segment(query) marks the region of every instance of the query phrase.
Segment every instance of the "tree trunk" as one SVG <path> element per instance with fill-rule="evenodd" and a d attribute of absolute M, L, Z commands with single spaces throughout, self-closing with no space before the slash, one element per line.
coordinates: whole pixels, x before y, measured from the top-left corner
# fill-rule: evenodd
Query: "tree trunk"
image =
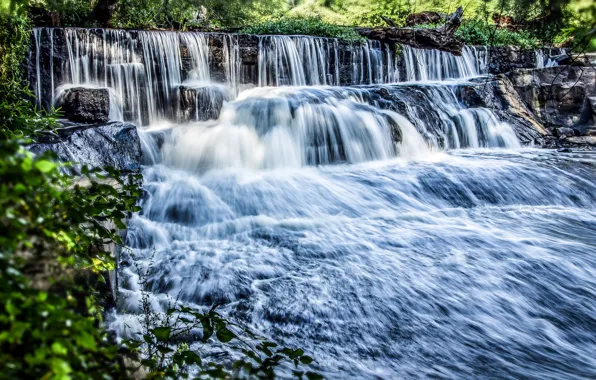
<path fill-rule="evenodd" d="M 382 42 L 406 44 L 417 48 L 432 49 L 436 49 L 452 53 L 458 56 L 462 54 L 463 43 L 454 37 L 454 35 L 460 25 L 463 14 L 463 8 L 459 7 L 453 14 L 449 16 L 445 24 L 437 28 L 422 29 L 420 28 L 397 28 L 393 27 L 383 28 L 355 28 L 359 34 L 372 40 L 378 40 Z"/>
<path fill-rule="evenodd" d="M 110 24 L 114 10 L 118 0 L 98 0 L 98 1 L 92 12 L 91 17 L 92 21 L 96 21 L 98 27 L 108 28 Z"/>

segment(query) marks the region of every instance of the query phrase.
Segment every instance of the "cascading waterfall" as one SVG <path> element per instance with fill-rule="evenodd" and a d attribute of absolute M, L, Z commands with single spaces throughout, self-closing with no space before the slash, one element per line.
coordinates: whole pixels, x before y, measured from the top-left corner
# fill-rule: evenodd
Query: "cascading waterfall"
<path fill-rule="evenodd" d="M 452 79 L 468 78 L 487 73 L 487 66 L 488 52 L 486 47 L 474 47 L 464 46 L 461 58 L 442 51 L 412 48 L 406 45 L 402 49 L 402 55 L 405 63 L 406 81 L 440 81 Z"/>
<path fill-rule="evenodd" d="M 556 48 L 551 48 L 547 50 L 548 54 L 542 49 L 535 49 L 534 51 L 536 66 L 536 68 L 545 68 L 554 67 L 559 65 L 557 61 L 550 56 L 564 54 L 564 49 Z"/>
<path fill-rule="evenodd" d="M 259 38 L 259 78 L 258 82 L 260 86 L 279 86 L 288 85 L 293 86 L 316 85 L 337 85 L 339 76 L 337 64 L 333 68 L 330 62 L 339 62 L 339 54 L 336 40 L 330 40 L 322 38 L 293 36 L 265 36 Z"/>
<path fill-rule="evenodd" d="M 46 41 L 62 38 L 59 30 L 35 29 L 31 61 L 37 76 L 33 82 L 43 106 L 54 101 L 54 90 L 75 86 L 107 87 L 121 110 L 110 115 L 138 123 L 144 160 L 142 210 L 129 219 L 125 250 L 119 260 L 118 312 L 108 322 L 121 338 L 139 333 L 140 291 L 138 270 L 153 266 L 146 281 L 152 293 L 150 301 L 156 311 L 164 311 L 170 299 L 204 309 L 219 304 L 219 312 L 280 344 L 301 347 L 318 360 L 314 368 L 330 379 L 433 378 L 592 378 L 596 372 L 594 322 L 596 290 L 596 177 L 592 155 L 563 155 L 521 147 L 513 128 L 473 98 L 477 87 L 466 79 L 486 73 L 487 51 L 479 47 L 466 47 L 462 56 L 403 47 L 401 61 L 380 43 L 345 46 L 332 39 L 292 36 L 254 36 L 255 56 L 242 47 L 248 36 L 190 33 L 65 29 L 68 52 L 45 54 Z M 40 77 L 47 66 L 53 81 L 50 89 Z"/>

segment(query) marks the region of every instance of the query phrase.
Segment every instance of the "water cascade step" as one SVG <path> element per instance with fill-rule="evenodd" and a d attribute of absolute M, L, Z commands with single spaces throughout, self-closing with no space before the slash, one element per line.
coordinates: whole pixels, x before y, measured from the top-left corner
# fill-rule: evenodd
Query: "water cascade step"
<path fill-rule="evenodd" d="M 457 79 L 480 75 L 486 72 L 486 48 L 465 47 L 463 57 L 457 57 L 448 53 L 405 47 L 397 57 L 394 48 L 376 41 L 361 43 L 348 43 L 334 39 L 299 36 L 248 36 L 212 33 L 191 33 L 130 31 L 106 29 L 48 28 L 35 28 L 34 33 L 30 75 L 37 98 L 41 106 L 48 108 L 56 104 L 57 97 L 65 88 L 81 86 L 110 89 L 113 119 L 130 121 L 140 125 L 148 125 L 163 119 L 180 119 L 180 113 L 193 114 L 170 105 L 179 104 L 180 86 L 189 88 L 213 83 L 227 85 L 233 98 L 244 88 L 253 85 L 261 86 L 352 85 L 395 83 L 401 81 L 414 81 Z"/>
<path fill-rule="evenodd" d="M 152 308 L 161 313 L 172 300 L 206 309 L 217 303 L 221 314 L 282 345 L 301 347 L 316 358 L 315 369 L 331 379 L 455 378 L 593 378 L 596 373 L 594 321 L 596 290 L 596 161 L 592 154 L 564 154 L 521 147 L 538 140 L 543 132 L 506 78 L 481 77 L 490 71 L 490 49 L 465 46 L 461 58 L 443 52 L 391 46 L 375 42 L 352 44 L 333 39 L 300 36 L 255 36 L 228 34 L 90 29 L 34 29 L 29 72 L 41 107 L 51 107 L 62 94 L 80 87 L 98 89 L 110 98 L 110 118 L 136 123 L 143 152 L 143 209 L 131 216 L 118 270 L 119 286 L 118 310 L 107 321 L 120 338 L 141 333 L 139 271 L 153 266 L 147 281 Z M 227 352 L 203 352 L 227 360 Z"/>

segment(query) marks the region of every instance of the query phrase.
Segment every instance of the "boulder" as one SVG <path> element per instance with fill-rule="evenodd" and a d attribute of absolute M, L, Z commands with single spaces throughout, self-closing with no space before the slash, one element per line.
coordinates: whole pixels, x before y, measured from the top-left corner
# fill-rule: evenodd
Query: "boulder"
<path fill-rule="evenodd" d="M 570 128 L 562 127 L 564 128 L 559 128 L 555 129 L 555 135 L 561 139 L 567 138 L 568 137 L 572 137 L 576 135 L 576 133 L 574 129 Z"/>
<path fill-rule="evenodd" d="M 125 173 L 140 173 L 141 158 L 142 154 L 139 137 L 136 127 L 132 124 L 120 122 L 112 122 L 101 125 L 78 124 L 65 122 L 62 128 L 57 129 L 55 133 L 45 135 L 34 144 L 29 145 L 28 149 L 37 155 L 47 151 L 51 151 L 55 153 L 60 161 L 75 163 L 73 171 L 77 173 L 81 166 L 86 164 L 91 168 L 111 166 Z"/>
<path fill-rule="evenodd" d="M 540 69 L 527 69 L 515 70 L 508 74 L 516 90 L 525 103 L 539 120 L 548 128 L 561 128 L 565 127 L 579 129 L 582 133 L 594 126 L 594 104 L 593 100 L 596 95 L 596 69 L 589 67 L 566 66 Z"/>
<path fill-rule="evenodd" d="M 574 136 L 576 137 L 571 137 L 566 139 L 567 144 L 572 144 L 576 146 L 591 147 L 596 147 L 596 136 Z"/>
<path fill-rule="evenodd" d="M 471 81 L 476 83 L 474 90 L 476 94 L 467 96 L 468 102 L 472 101 L 478 104 L 469 104 L 472 106 L 481 106 L 489 108 L 495 113 L 500 120 L 509 123 L 513 128 L 518 138 L 522 144 L 534 144 L 542 146 L 545 138 L 549 133 L 528 107 L 516 91 L 512 82 L 505 75 L 501 75 L 488 79 L 479 78 Z"/>
<path fill-rule="evenodd" d="M 60 106 L 66 118 L 73 121 L 87 123 L 99 123 L 109 121 L 110 101 L 109 92 L 107 88 L 95 88 L 75 87 L 64 90 L 58 99 L 58 106 Z"/>

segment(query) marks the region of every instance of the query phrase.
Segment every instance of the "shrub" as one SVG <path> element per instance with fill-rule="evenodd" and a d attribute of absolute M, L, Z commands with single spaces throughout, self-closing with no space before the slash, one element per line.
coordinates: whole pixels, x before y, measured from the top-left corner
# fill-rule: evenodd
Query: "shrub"
<path fill-rule="evenodd" d="M 13 140 L 5 140 L 0 142 L 0 298 L 4 301 L 0 314 L 0 369 L 6 378 L 97 378 L 105 376 L 121 377 L 123 369 L 115 361 L 117 348 L 108 343 L 105 331 L 101 327 L 101 311 L 91 284 L 103 278 L 100 273 L 113 267 L 112 258 L 104 248 L 107 242 L 121 242 L 116 230 L 108 226 L 110 221 L 122 227 L 127 213 L 133 210 L 139 191 L 132 178 L 121 180 L 117 172 L 107 171 L 119 184 L 119 188 L 98 182 L 99 172 L 84 170 L 89 186 L 82 186 L 60 171 L 61 167 L 50 155 L 34 156 Z"/>
<path fill-rule="evenodd" d="M 268 21 L 257 25 L 244 28 L 240 31 L 241 33 L 263 35 L 271 34 L 284 35 L 306 35 L 324 37 L 336 38 L 352 42 L 365 40 L 354 29 L 335 25 L 327 24 L 316 19 L 302 19 L 286 18 L 276 21 Z"/>
<path fill-rule="evenodd" d="M 21 65 L 26 56 L 30 39 L 29 23 L 26 17 L 0 12 L 0 138 L 21 138 L 31 136 L 37 132 L 53 128 L 55 124 L 55 118 L 51 117 L 44 112 L 36 109 L 32 106 L 34 97 L 21 70 Z"/>
<path fill-rule="evenodd" d="M 505 29 L 498 29 L 482 20 L 472 21 L 464 20 L 456 33 L 456 37 L 460 38 L 465 44 L 472 45 L 503 46 L 509 45 L 518 46 L 524 48 L 533 48 L 540 46 L 540 41 L 529 33 L 524 31 L 512 31 Z"/>

